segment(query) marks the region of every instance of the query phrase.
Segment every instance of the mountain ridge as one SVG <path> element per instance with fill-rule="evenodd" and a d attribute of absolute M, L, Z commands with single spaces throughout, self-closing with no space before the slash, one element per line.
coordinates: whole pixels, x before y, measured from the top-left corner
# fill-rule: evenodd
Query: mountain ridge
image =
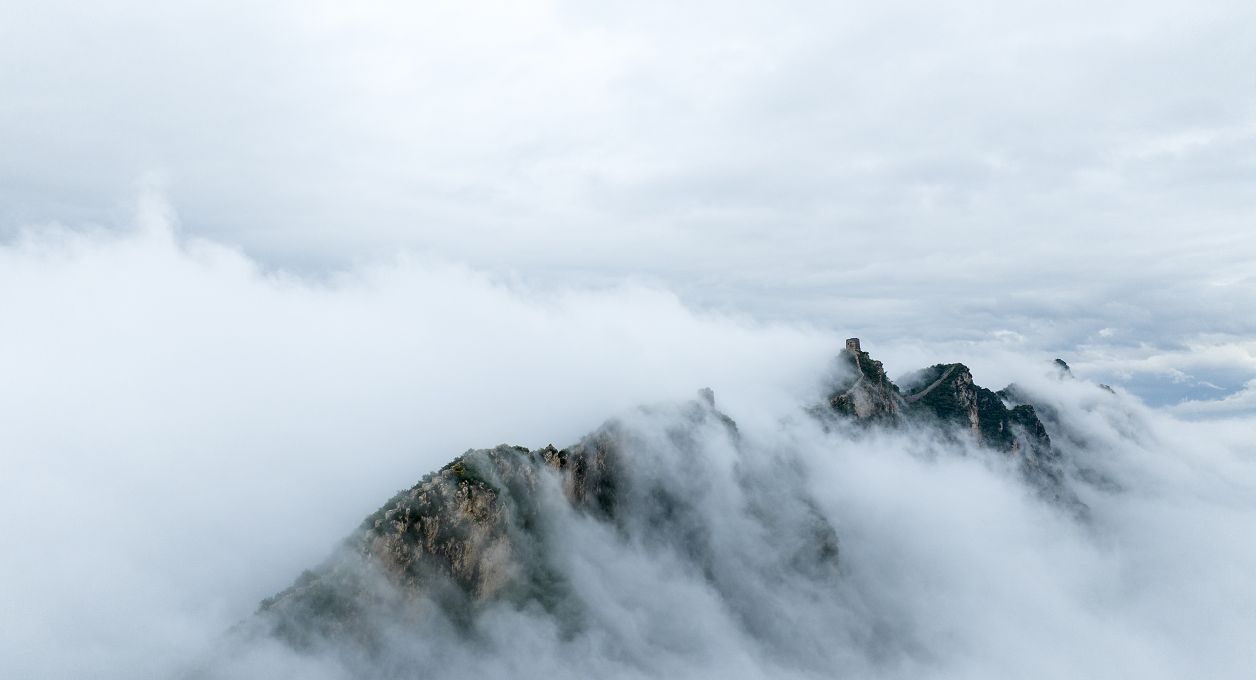
<path fill-rule="evenodd" d="M 479 611 L 497 604 L 536 609 L 572 630 L 578 629 L 584 603 L 574 596 L 552 547 L 566 529 L 552 518 L 564 506 L 586 520 L 605 525 L 623 540 L 648 541 L 668 535 L 669 547 L 720 589 L 720 565 L 711 562 L 710 531 L 694 515 L 693 494 L 702 492 L 702 469 L 687 470 L 687 457 L 704 454 L 694 432 L 715 432 L 735 451 L 741 438 L 735 421 L 715 407 L 714 393 L 705 388 L 670 415 L 663 442 L 676 454 L 646 475 L 633 454 L 647 449 L 622 422 L 613 419 L 571 446 L 533 449 L 504 444 L 488 449 L 471 449 L 397 494 L 366 519 L 323 564 L 303 573 L 292 585 L 261 603 L 252 629 L 301 649 L 317 648 L 326 641 L 346 641 L 365 650 L 378 649 L 398 623 L 434 616 L 470 631 Z M 906 391 L 888 378 L 884 368 L 852 338 L 838 358 L 847 373 L 828 389 L 825 402 L 806 411 L 826 429 L 852 424 L 864 428 L 934 427 L 952 438 L 1009 458 L 1042 497 L 1082 517 L 1085 509 L 1065 485 L 1060 456 L 1029 398 L 1013 385 L 996 392 L 976 384 L 969 368 L 962 363 L 938 364 L 911 374 Z M 839 570 L 839 532 L 808 497 L 798 493 L 766 495 L 755 490 L 757 502 L 768 508 L 788 496 L 796 506 L 789 516 L 804 527 L 774 527 L 799 536 L 772 563 L 823 582 L 833 582 Z M 761 482 L 745 471 L 733 475 L 751 491 Z M 775 512 L 758 512 L 763 530 L 772 531 Z M 745 614 L 746 625 L 755 626 L 753 613 Z"/>

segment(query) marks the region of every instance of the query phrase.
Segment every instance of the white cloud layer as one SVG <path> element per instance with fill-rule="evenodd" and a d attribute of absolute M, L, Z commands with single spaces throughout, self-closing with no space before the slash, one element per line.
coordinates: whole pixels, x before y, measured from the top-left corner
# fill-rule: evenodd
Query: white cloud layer
<path fill-rule="evenodd" d="M 786 451 L 806 469 L 811 493 L 842 538 L 843 585 L 820 599 L 786 588 L 778 601 L 803 631 L 787 644 L 750 635 L 729 602 L 757 594 L 763 571 L 732 569 L 719 593 L 679 565 L 580 524 L 581 548 L 564 554 L 584 596 L 612 615 L 571 640 L 527 614 L 503 611 L 483 623 L 492 654 L 456 642 L 408 650 L 495 675 L 801 677 L 836 669 L 864 677 L 1241 677 L 1252 668 L 1256 436 L 1256 191 L 1256 6 L 1249 2 L 793 3 L 638 2 L 627 6 L 550 1 L 71 3 L 0 0 L 0 539 L 0 677 L 165 679 L 212 651 L 223 632 L 310 565 L 391 493 L 471 446 L 568 444 L 610 415 L 711 387 L 750 438 L 746 466 Z M 937 361 L 965 361 L 990 388 L 1015 380 L 1038 388 L 1076 433 L 1074 480 L 1094 519 L 1084 526 L 1043 505 L 999 464 L 918 433 L 853 441 L 795 421 L 844 336 L 859 335 L 894 376 Z M 239 675 L 341 679 L 345 669 L 274 647 L 240 659 Z M 1115 384 L 1117 394 L 1037 377 L 1041 360 L 1061 355 L 1080 377 Z M 730 497 L 702 497 L 712 532 L 746 529 Z M 717 438 L 703 441 L 716 479 L 732 456 Z M 753 563 L 754 547 L 730 539 L 720 556 Z M 685 628 L 678 605 L 703 626 Z"/>
<path fill-rule="evenodd" d="M 117 669 L 122 678 L 186 655 L 208 633 L 222 631 L 323 554 L 382 499 L 473 445 L 570 443 L 613 413 L 647 400 L 679 398 L 709 384 L 733 404 L 790 392 L 832 350 L 834 338 L 789 326 L 766 327 L 730 317 L 693 315 L 665 291 L 636 287 L 543 294 L 454 266 L 408 262 L 356 270 L 318 283 L 265 272 L 237 252 L 203 241 L 179 242 L 162 222 L 160 205 L 149 204 L 146 228 L 132 234 L 39 232 L 0 249 L 0 346 L 1 498 L 0 533 L 20 547 L 4 562 L 8 617 L 2 658 L 17 666 L 12 677 L 74 677 Z"/>
<path fill-rule="evenodd" d="M 488 617 L 476 645 L 439 635 L 418 640 L 406 651 L 435 672 L 558 677 L 814 677 L 838 671 L 876 677 L 1244 676 L 1256 662 L 1249 644 L 1256 551 L 1245 538 L 1256 523 L 1256 426 L 1250 418 L 1187 423 L 1083 383 L 1055 383 L 1038 376 L 1042 357 L 1018 358 L 1011 352 L 930 358 L 967 360 L 992 387 L 1008 377 L 1040 392 L 1082 442 L 1069 450 L 1090 484 L 1073 479 L 1094 517 L 1084 525 L 1039 500 L 999 461 L 955 450 L 923 433 L 858 439 L 822 433 L 799 417 L 840 338 L 810 329 L 692 311 L 662 290 L 624 285 L 592 292 L 539 290 L 456 266 L 412 260 L 355 269 L 318 281 L 267 272 L 239 252 L 171 232 L 160 203 L 149 203 L 143 229 L 128 234 L 38 230 L 0 248 L 0 325 L 13 331 L 0 335 L 0 535 L 11 548 L 0 567 L 4 601 L 0 658 L 4 677 L 168 678 L 212 652 L 224 631 L 326 554 L 335 542 L 392 493 L 471 446 L 567 444 L 608 416 L 640 403 L 686 397 L 708 384 L 750 442 L 739 454 L 718 436 L 703 437 L 691 494 L 727 573 L 717 589 L 657 547 L 624 545 L 612 533 L 579 521 L 561 559 L 599 619 L 574 639 L 529 614 L 503 611 Z M 765 578 L 774 563 L 758 548 L 779 546 L 790 533 L 752 534 L 731 476 L 750 469 L 786 519 L 792 506 L 775 455 L 799 462 L 807 488 L 841 540 L 841 585 L 830 592 Z M 233 677 L 352 677 L 334 663 L 270 648 L 233 659 Z M 780 639 L 751 634 L 737 611 L 767 612 Z M 633 459 L 642 470 L 675 463 L 665 444 Z M 915 349 L 903 346 L 892 353 L 905 361 Z M 894 360 L 891 372 L 919 366 Z"/>
<path fill-rule="evenodd" d="M 874 3 L 635 3 L 625 7 L 559 2 L 367 2 L 149 3 L 0 2 L 0 93 L 0 230 L 9 233 L 35 222 L 124 224 L 133 181 L 153 171 L 166 177 L 188 233 L 239 245 L 268 264 L 318 272 L 407 250 L 546 285 L 607 284 L 631 276 L 665 286 L 693 305 L 845 328 L 894 340 L 973 342 L 999 331 L 1018 334 L 1036 351 L 1170 354 L 1205 337 L 1252 338 L 1256 136 L 1253 40 L 1256 12 L 1250 2 L 1146 2 Z M 1201 396 L 1154 376 L 1129 385 L 1159 403 Z M 1252 378 L 1250 348 L 1220 396 Z"/>

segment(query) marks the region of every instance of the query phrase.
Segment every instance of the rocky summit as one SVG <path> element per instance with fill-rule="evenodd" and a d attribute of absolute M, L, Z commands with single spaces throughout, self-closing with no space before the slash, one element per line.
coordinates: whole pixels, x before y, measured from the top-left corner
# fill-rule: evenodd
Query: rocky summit
<path fill-rule="evenodd" d="M 296 646 L 305 648 L 328 638 L 349 638 L 368 645 L 378 642 L 378 612 L 406 613 L 406 599 L 426 599 L 454 622 L 466 624 L 479 603 L 495 600 L 537 603 L 550 610 L 562 604 L 562 578 L 546 560 L 547 533 L 541 529 L 545 482 L 557 483 L 567 504 L 604 521 L 615 517 L 619 429 L 612 423 L 565 450 L 549 446 L 537 450 L 505 445 L 490 449 L 470 450 L 399 494 L 370 516 L 325 564 L 303 574 L 292 586 L 261 604 L 260 613 L 278 637 Z"/>
<path fill-rule="evenodd" d="M 438 615 L 445 624 L 470 628 L 484 606 L 504 605 L 544 612 L 565 628 L 578 628 L 584 605 L 573 593 L 555 545 L 570 545 L 564 533 L 582 525 L 555 521 L 561 511 L 609 528 L 618 540 L 660 544 L 698 570 L 716 590 L 753 589 L 730 581 L 711 547 L 718 538 L 695 509 L 710 490 L 704 476 L 712 473 L 693 461 L 712 457 L 711 447 L 730 451 L 736 462 L 729 473 L 741 490 L 752 521 L 749 531 L 797 538 L 784 540 L 766 556 L 751 546 L 745 560 L 760 563 L 765 580 L 789 571 L 816 585 L 837 582 L 840 535 L 805 492 L 805 473 L 787 460 L 758 460 L 743 456 L 737 423 L 716 408 L 714 394 L 706 389 L 671 413 L 659 439 L 642 438 L 616 419 L 569 447 L 532 449 L 507 445 L 468 451 L 392 498 L 362 523 L 323 564 L 302 574 L 290 587 L 263 602 L 249 629 L 303 650 L 334 641 L 367 650 L 379 647 L 397 626 Z M 920 427 L 1011 460 L 1042 497 L 1082 516 L 1085 510 L 1065 485 L 1061 457 L 1028 395 L 1014 385 L 996 392 L 976 384 L 970 368 L 960 363 L 938 364 L 907 375 L 897 385 L 853 337 L 838 357 L 839 371 L 824 401 L 806 411 L 823 429 L 846 428 L 853 433 Z M 746 626 L 767 626 L 763 604 L 749 603 L 743 613 Z"/>
<path fill-rule="evenodd" d="M 996 392 L 976 384 L 970 368 L 961 363 L 937 364 L 909 374 L 901 380 L 905 387 L 901 387 L 888 379 L 882 364 L 860 348 L 860 339 L 850 338 L 839 360 L 846 376 L 828 396 L 829 409 L 811 409 L 813 415 L 836 415 L 867 424 L 901 426 L 910 423 L 940 427 L 945 432 L 984 447 L 1005 453 L 1019 462 L 1022 472 L 1040 492 L 1079 511 L 1084 510 L 1063 485 L 1060 455 L 1029 396 L 1012 384 Z M 1053 363 L 1060 378 L 1072 378 L 1067 364 L 1058 358 Z"/>

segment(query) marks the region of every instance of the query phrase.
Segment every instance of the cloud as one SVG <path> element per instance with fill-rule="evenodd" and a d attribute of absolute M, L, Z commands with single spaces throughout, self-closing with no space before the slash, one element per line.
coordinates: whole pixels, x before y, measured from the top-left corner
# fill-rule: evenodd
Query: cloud
<path fill-rule="evenodd" d="M 1173 411 L 1185 417 L 1206 418 L 1239 414 L 1249 414 L 1256 411 L 1256 379 L 1243 384 L 1242 388 L 1220 399 L 1208 400 L 1186 400 L 1174 406 Z"/>
<path fill-rule="evenodd" d="M 630 421 L 644 444 L 633 451 L 637 474 L 667 479 L 691 504 L 694 528 L 707 535 L 715 577 L 705 577 L 676 545 L 685 535 L 636 533 L 636 543 L 576 515 L 557 514 L 569 538 L 555 553 L 593 614 L 585 632 L 572 637 L 536 613 L 505 608 L 486 615 L 474 644 L 437 630 L 396 648 L 401 658 L 433 672 L 600 677 L 810 677 L 839 671 L 866 677 L 1045 677 L 1133 672 L 1149 677 L 1239 677 L 1251 667 L 1246 614 L 1256 603 L 1250 580 L 1256 554 L 1240 537 L 1256 518 L 1251 418 L 1188 423 L 1086 383 L 1044 379 L 1043 357 L 1001 352 L 973 358 L 981 383 L 1012 377 L 1054 408 L 1076 441 L 1052 432 L 1069 453 L 1074 483 L 1093 513 L 1088 525 L 1041 501 L 1002 460 L 919 431 L 890 434 L 825 433 L 800 417 L 841 338 L 814 329 L 691 310 L 665 289 L 631 284 L 594 290 L 541 287 L 415 257 L 356 267 L 317 280 L 265 268 L 236 250 L 173 230 L 160 203 L 149 201 L 145 229 L 129 232 L 35 229 L 0 248 L 0 322 L 15 331 L 0 338 L 4 451 L 0 466 L 0 534 L 13 549 L 0 568 L 6 603 L 0 654 L 7 674 L 26 677 L 165 677 L 213 655 L 226 630 L 322 556 L 384 499 L 470 446 L 568 444 L 611 414 L 632 414 L 635 405 L 687 398 L 706 384 L 743 431 L 740 448 L 716 429 L 696 432 L 693 448 L 677 449 L 666 408 Z M 783 566 L 784 547 L 794 544 L 806 498 L 834 526 L 840 541 L 840 574 L 818 585 Z M 226 677 L 352 677 L 346 662 L 264 646 L 230 659 Z M 884 354 L 892 374 L 929 362 L 904 363 L 927 348 L 904 343 Z M 755 504 L 780 521 L 768 532 Z M 677 461 L 688 461 L 692 475 L 674 475 Z"/>
<path fill-rule="evenodd" d="M 631 284 L 602 290 L 537 290 L 452 265 L 411 261 L 363 267 L 315 281 L 266 270 L 238 252 L 204 240 L 180 238 L 160 219 L 167 210 L 149 200 L 142 211 L 145 228 L 126 234 L 37 229 L 0 248 L 0 315 L 8 331 L 0 342 L 3 388 L 2 534 L 20 548 L 3 568 L 14 635 L 6 636 L 4 656 L 16 675 L 75 678 L 90 669 L 114 669 L 121 677 L 154 676 L 236 621 L 324 553 L 382 499 L 473 445 L 570 443 L 608 415 L 642 401 L 687 395 L 706 384 L 751 410 L 770 393 L 790 393 L 836 344 L 836 339 L 804 327 L 766 326 L 735 317 L 693 314 L 666 291 Z"/>
<path fill-rule="evenodd" d="M 471 445 L 566 443 L 634 404 L 685 398 L 708 384 L 753 440 L 753 455 L 790 451 L 811 472 L 812 493 L 843 536 L 847 576 L 837 607 L 798 598 L 798 616 L 843 632 L 787 664 L 746 635 L 718 592 L 586 527 L 586 595 L 625 618 L 572 641 L 521 612 L 501 612 L 484 623 L 496 655 L 452 644 L 443 658 L 517 675 L 525 659 L 560 675 L 783 675 L 833 663 L 856 674 L 894 677 L 1113 673 L 1116 661 L 1149 675 L 1226 674 L 1254 666 L 1241 635 L 1253 557 L 1235 537 L 1251 526 L 1251 392 L 1256 373 L 1252 156 L 1256 142 L 1251 3 L 1020 3 L 927 8 L 902 4 L 634 3 L 631 9 L 566 3 L 232 2 L 72 4 L 0 1 L 0 150 L 0 534 L 7 540 L 1 674 L 19 677 L 167 677 L 332 545 L 385 497 Z M 808 400 L 842 337 L 861 336 L 894 376 L 937 361 L 965 361 L 982 384 L 1033 383 L 1084 437 L 1074 463 L 1097 523 L 1083 530 L 1045 509 L 996 463 L 925 436 L 839 440 L 781 421 Z M 268 647 L 241 660 L 244 675 L 343 676 L 337 664 Z M 1119 396 L 1034 380 L 1051 356 L 1066 358 L 1081 378 L 1115 384 Z M 672 599 L 700 611 L 706 630 L 674 630 Z M 660 654 L 652 625 L 689 644 Z"/>
<path fill-rule="evenodd" d="M 691 306 L 850 328 L 861 335 L 964 342 L 1000 329 L 1026 337 L 1029 348 L 1060 353 L 1091 343 L 1114 351 L 1132 342 L 1167 350 L 1207 333 L 1251 337 L 1252 194 L 1253 102 L 1245 78 L 1256 66 L 1243 45 L 1254 15 L 1249 2 L 1223 2 L 1184 11 L 1178 3 L 1021 3 L 924 8 L 896 3 L 805 3 L 785 12 L 775 4 L 635 3 L 630 10 L 556 3 L 405 3 L 377 0 L 360 3 L 194 3 L 168 8 L 133 2 L 94 9 L 57 3 L 16 3 L 0 47 L 7 106 L 0 110 L 0 231 L 53 220 L 123 226 L 132 179 L 159 168 L 190 234 L 239 245 L 267 265 L 317 274 L 409 251 L 550 285 L 607 285 L 631 276 L 673 291 Z"/>

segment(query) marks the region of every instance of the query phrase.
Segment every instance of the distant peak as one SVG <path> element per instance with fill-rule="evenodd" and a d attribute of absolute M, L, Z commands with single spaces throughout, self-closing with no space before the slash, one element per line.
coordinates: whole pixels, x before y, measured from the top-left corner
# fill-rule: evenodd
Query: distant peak
<path fill-rule="evenodd" d="M 1063 360 L 1059 358 L 1055 358 L 1052 363 L 1056 368 L 1060 377 L 1073 377 L 1070 366 Z"/>

